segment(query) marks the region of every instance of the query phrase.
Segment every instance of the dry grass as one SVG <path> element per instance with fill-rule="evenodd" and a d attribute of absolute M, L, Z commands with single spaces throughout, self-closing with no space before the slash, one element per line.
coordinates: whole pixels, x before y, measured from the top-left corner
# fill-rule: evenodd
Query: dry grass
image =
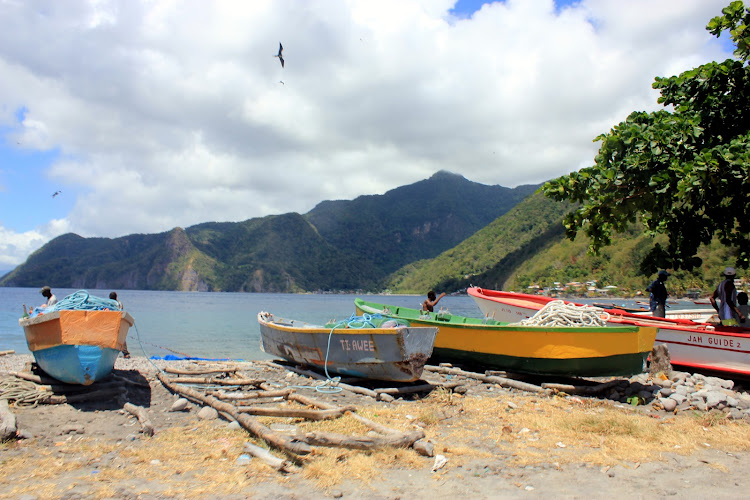
<path fill-rule="evenodd" d="M 723 414 L 684 415 L 653 418 L 627 407 L 616 408 L 604 402 L 590 401 L 578 403 L 560 398 L 545 398 L 522 394 L 480 397 L 463 397 L 439 389 L 423 400 L 407 404 L 382 405 L 363 408 L 358 413 L 389 427 L 404 431 L 420 426 L 435 445 L 435 452 L 446 455 L 453 465 L 465 465 L 477 460 L 502 462 L 503 467 L 545 463 L 562 464 L 583 462 L 601 466 L 660 460 L 665 453 L 689 454 L 701 448 L 711 447 L 727 451 L 750 451 L 750 424 L 727 420 Z M 56 485 L 62 479 L 75 479 L 93 485 L 94 495 L 100 498 L 118 496 L 118 488 L 126 487 L 128 492 L 201 497 L 235 494 L 264 481 L 284 481 L 283 477 L 255 458 L 247 467 L 235 463 L 249 437 L 245 431 L 232 431 L 214 422 L 201 422 L 191 426 L 166 429 L 150 439 L 132 443 L 106 444 L 87 436 L 69 438 L 51 449 L 29 446 L 30 452 L 18 456 L 0 455 L 0 465 L 4 473 L 0 479 L 0 496 L 15 497 L 31 493 L 40 498 L 59 497 L 61 492 Z M 314 454 L 300 459 L 301 475 L 321 488 L 330 488 L 345 480 L 358 480 L 362 485 L 375 484 L 392 469 L 424 469 L 432 466 L 432 460 L 418 455 L 411 449 L 386 449 L 367 451 L 315 448 Z M 260 419 L 266 424 L 286 422 L 297 426 L 300 432 L 315 431 L 362 435 L 370 430 L 355 419 L 346 416 L 335 420 L 315 422 L 273 418 Z"/>

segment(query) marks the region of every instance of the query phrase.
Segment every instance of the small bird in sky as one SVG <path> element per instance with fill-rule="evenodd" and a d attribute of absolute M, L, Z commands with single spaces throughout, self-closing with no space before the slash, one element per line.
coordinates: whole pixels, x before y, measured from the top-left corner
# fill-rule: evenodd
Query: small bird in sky
<path fill-rule="evenodd" d="M 279 47 L 278 54 L 273 56 L 279 58 L 282 68 L 284 68 L 284 60 L 282 56 L 283 48 L 283 47 L 280 41 Z"/>
<path fill-rule="evenodd" d="M 62 193 L 59 190 L 54 193 L 52 195 L 53 198 Z"/>

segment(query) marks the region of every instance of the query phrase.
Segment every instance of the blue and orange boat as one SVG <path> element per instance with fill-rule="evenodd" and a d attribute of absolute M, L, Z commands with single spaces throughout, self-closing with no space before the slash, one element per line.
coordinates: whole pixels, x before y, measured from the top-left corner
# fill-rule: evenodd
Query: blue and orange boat
<path fill-rule="evenodd" d="M 73 384 L 89 385 L 108 376 L 114 369 L 115 360 L 124 347 L 129 328 L 135 324 L 132 316 L 121 309 L 116 301 L 94 297 L 82 290 L 68 296 L 53 307 L 36 311 L 29 317 L 21 318 L 18 323 L 23 327 L 29 349 L 33 355 L 38 366 L 50 376 L 62 382 Z"/>

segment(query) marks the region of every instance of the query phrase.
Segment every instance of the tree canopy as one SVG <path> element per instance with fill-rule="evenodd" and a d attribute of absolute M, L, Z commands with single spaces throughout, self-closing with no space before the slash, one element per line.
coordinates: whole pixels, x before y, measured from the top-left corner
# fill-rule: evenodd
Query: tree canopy
<path fill-rule="evenodd" d="M 710 63 L 668 78 L 656 78 L 653 87 L 661 92 L 658 102 L 672 108 L 649 112 L 635 111 L 610 131 L 595 138 L 601 145 L 595 160 L 595 165 L 548 182 L 542 188 L 546 195 L 559 201 L 566 200 L 578 203 L 577 208 L 565 215 L 564 222 L 567 236 L 572 240 L 580 229 L 589 237 L 589 251 L 594 254 L 611 243 L 613 232 L 622 232 L 638 221 L 648 235 L 665 234 L 668 240 L 666 248 L 656 243 L 640 264 L 642 272 L 650 274 L 658 268 L 693 269 L 702 263 L 697 255 L 699 247 L 717 237 L 722 244 L 737 248 L 737 266 L 747 268 L 750 263 L 750 215 L 747 210 L 750 193 L 750 68 L 747 64 L 750 38 L 750 12 L 741 1 L 734 1 L 709 22 L 706 29 L 718 37 L 727 30 L 736 47 L 734 59 Z"/>

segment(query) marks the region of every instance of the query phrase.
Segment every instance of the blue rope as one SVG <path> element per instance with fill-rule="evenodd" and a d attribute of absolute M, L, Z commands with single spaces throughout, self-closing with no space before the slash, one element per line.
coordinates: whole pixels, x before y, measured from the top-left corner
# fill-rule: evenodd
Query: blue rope
<path fill-rule="evenodd" d="M 407 322 L 400 320 L 385 317 L 378 313 L 373 314 L 365 313 L 361 316 L 357 316 L 354 312 L 348 319 L 339 322 L 333 325 L 329 333 L 325 358 L 324 363 L 324 371 L 328 380 L 316 387 L 316 391 L 323 393 L 332 393 L 341 392 L 341 387 L 332 387 L 332 384 L 338 384 L 342 377 L 336 377 L 332 378 L 329 374 L 327 368 L 331 341 L 334 331 L 338 328 L 362 329 L 367 328 L 377 328 L 383 325 L 387 321 L 393 321 L 395 326 L 401 325 L 410 326 Z"/>
<path fill-rule="evenodd" d="M 34 309 L 35 314 L 45 313 L 63 310 L 104 310 L 119 311 L 121 310 L 119 302 L 115 300 L 90 295 L 86 290 L 80 290 L 67 296 L 52 306 L 41 308 L 38 307 Z"/>

